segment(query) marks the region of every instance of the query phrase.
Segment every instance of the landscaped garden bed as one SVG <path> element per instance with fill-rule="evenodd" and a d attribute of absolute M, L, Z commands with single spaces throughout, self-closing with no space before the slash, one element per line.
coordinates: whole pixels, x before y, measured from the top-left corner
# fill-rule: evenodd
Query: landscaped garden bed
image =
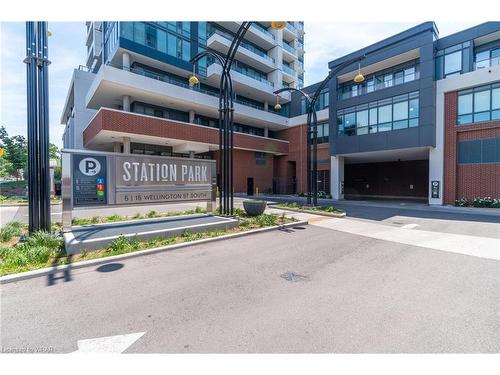
<path fill-rule="evenodd" d="M 500 208 L 500 199 L 496 198 L 486 197 L 482 198 L 476 198 L 472 200 L 468 200 L 464 198 L 455 201 L 455 206 L 461 207 L 465 207 L 488 208 Z"/>
<path fill-rule="evenodd" d="M 334 217 L 345 217 L 346 213 L 338 209 L 333 206 L 309 206 L 299 205 L 294 202 L 290 203 L 279 203 L 274 206 L 276 207 L 292 211 L 301 212 L 315 214 Z"/>
<path fill-rule="evenodd" d="M 5 235 L 6 241 L 0 241 L 0 276 L 15 273 L 23 272 L 42 268 L 58 266 L 77 262 L 135 252 L 143 250 L 161 248 L 199 240 L 215 238 L 233 234 L 248 232 L 258 229 L 269 228 L 295 223 L 297 220 L 284 215 L 266 214 L 250 217 L 242 209 L 235 209 L 235 214 L 239 220 L 239 226 L 225 230 L 211 230 L 195 233 L 187 231 L 179 235 L 164 238 L 160 237 L 150 240 L 141 241 L 136 238 L 129 239 L 123 236 L 119 237 L 104 249 L 88 252 L 84 252 L 70 256 L 64 252 L 63 237 L 59 234 L 51 234 L 44 232 L 38 232 L 26 237 L 25 241 L 20 242 L 20 237 L 26 234 L 26 228 L 21 224 L 8 224 L 11 235 Z"/>

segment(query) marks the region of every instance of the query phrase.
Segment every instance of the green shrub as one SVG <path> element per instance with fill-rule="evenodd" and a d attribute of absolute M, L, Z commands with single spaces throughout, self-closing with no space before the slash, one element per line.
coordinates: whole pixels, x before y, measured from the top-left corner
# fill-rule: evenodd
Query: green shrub
<path fill-rule="evenodd" d="M 100 217 L 96 216 L 95 216 L 90 219 L 90 223 L 95 224 L 100 223 L 102 219 Z"/>
<path fill-rule="evenodd" d="M 106 221 L 111 222 L 122 221 L 126 219 L 122 216 L 117 214 L 114 214 L 106 217 Z"/>
<path fill-rule="evenodd" d="M 258 226 L 261 227 L 273 226 L 277 224 L 277 216 L 272 214 L 262 214 L 253 218 L 254 223 Z"/>
<path fill-rule="evenodd" d="M 5 196 L 0 194 L 0 203 L 5 201 L 9 198 Z"/>
<path fill-rule="evenodd" d="M 125 236 L 121 235 L 120 236 L 109 244 L 107 248 L 107 251 L 112 253 L 115 254 L 119 254 L 124 253 L 130 251 L 132 247 L 129 241 Z"/>
<path fill-rule="evenodd" d="M 150 211 L 145 215 L 149 218 L 155 218 L 159 216 L 157 212 L 153 210 Z"/>
<path fill-rule="evenodd" d="M 460 198 L 462 199 L 455 200 L 455 206 L 464 207 L 470 206 L 470 202 L 466 199 L 464 198 Z"/>
<path fill-rule="evenodd" d="M 24 225 L 22 223 L 15 221 L 7 223 L 4 227 L 3 226 L 0 230 L 0 240 L 1 242 L 5 242 L 10 241 L 13 237 L 18 236 L 19 236 L 23 233 L 23 229 Z"/>
<path fill-rule="evenodd" d="M 63 240 L 61 236 L 60 236 L 43 231 L 39 231 L 30 235 L 25 242 L 19 245 L 18 247 L 22 246 L 31 247 L 46 247 L 50 249 L 54 249 L 57 250 L 61 249 L 63 244 Z"/>

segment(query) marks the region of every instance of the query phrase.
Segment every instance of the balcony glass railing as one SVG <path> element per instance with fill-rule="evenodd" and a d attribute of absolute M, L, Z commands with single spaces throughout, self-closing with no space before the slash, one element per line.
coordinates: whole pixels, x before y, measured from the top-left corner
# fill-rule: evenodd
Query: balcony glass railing
<path fill-rule="evenodd" d="M 298 69 L 304 70 L 304 66 L 303 62 L 297 60 L 295 63 Z"/>
<path fill-rule="evenodd" d="M 296 41 L 295 45 L 297 49 L 303 49 L 303 43 L 299 41 Z"/>
<path fill-rule="evenodd" d="M 273 39 L 275 39 L 274 35 L 267 30 L 266 28 L 261 25 L 257 23 L 252 23 L 251 27 L 255 28 L 268 36 Z"/>
<path fill-rule="evenodd" d="M 273 63 L 275 62 L 275 60 L 263 51 L 250 44 L 244 41 L 239 45 L 243 48 L 244 48 Z M 209 38 L 214 34 L 220 35 L 221 36 L 230 41 L 234 39 L 233 35 L 227 32 L 223 31 L 219 29 L 214 29 L 209 33 L 208 38 Z"/>
<path fill-rule="evenodd" d="M 284 41 L 283 42 L 283 48 L 292 54 L 296 55 L 296 51 L 295 48 L 290 45 Z"/>
<path fill-rule="evenodd" d="M 480 70 L 478 69 L 488 68 L 493 66 L 500 65 L 500 57 L 494 57 L 496 58 L 487 59 L 479 61 L 476 61 L 474 64 L 474 70 Z"/>
<path fill-rule="evenodd" d="M 293 33 L 296 33 L 297 31 L 297 30 L 291 23 L 287 22 L 286 23 L 286 29 L 287 29 Z"/>
<path fill-rule="evenodd" d="M 282 68 L 283 72 L 287 73 L 287 74 L 295 77 L 296 76 L 296 72 L 288 66 L 283 64 Z"/>
<path fill-rule="evenodd" d="M 272 88 L 274 87 L 274 83 L 258 75 L 248 71 L 246 68 L 242 67 L 236 63 L 237 64 L 233 64 L 231 69 L 250 78 L 258 81 L 262 83 L 267 85 Z M 213 64 L 221 65 L 217 62 L 213 62 L 213 63 L 208 66 L 210 66 Z"/>
<path fill-rule="evenodd" d="M 349 86 L 343 89 L 339 90 L 338 97 L 341 100 L 362 95 L 386 88 L 399 85 L 405 83 L 413 81 L 419 79 L 419 71 L 413 71 L 410 73 L 405 74 L 401 77 L 393 78 L 385 80 L 379 79 L 375 79 L 371 77 L 367 78 L 365 82 L 361 85 Z"/>
<path fill-rule="evenodd" d="M 164 82 L 188 89 L 202 93 L 208 95 L 215 97 L 219 97 L 219 92 L 216 90 L 213 91 L 201 88 L 200 85 L 196 85 L 192 86 L 187 83 L 187 77 L 185 81 L 180 78 L 172 77 L 167 75 L 159 74 L 154 73 L 141 68 L 130 68 L 126 69 L 121 66 L 119 66 L 108 63 L 107 65 L 119 69 L 128 71 L 132 73 Z M 233 98 L 234 102 L 254 108 L 260 110 L 265 111 L 264 104 L 260 105 L 241 99 Z M 287 117 L 287 115 L 283 112 L 275 111 L 273 107 L 270 105 L 267 112 L 275 113 Z M 274 86 L 271 81 L 270 83 Z"/>

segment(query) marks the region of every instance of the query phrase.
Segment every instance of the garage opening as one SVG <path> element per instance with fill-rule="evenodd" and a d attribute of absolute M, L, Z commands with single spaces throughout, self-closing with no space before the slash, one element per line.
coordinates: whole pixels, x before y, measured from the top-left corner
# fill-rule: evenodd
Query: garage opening
<path fill-rule="evenodd" d="M 398 160 L 396 161 L 372 162 L 373 163 L 359 162 L 360 163 L 346 161 L 344 168 L 344 195 L 345 199 L 399 199 L 423 201 L 427 201 L 428 197 L 429 171 L 429 160 L 408 160 L 404 161 Z"/>

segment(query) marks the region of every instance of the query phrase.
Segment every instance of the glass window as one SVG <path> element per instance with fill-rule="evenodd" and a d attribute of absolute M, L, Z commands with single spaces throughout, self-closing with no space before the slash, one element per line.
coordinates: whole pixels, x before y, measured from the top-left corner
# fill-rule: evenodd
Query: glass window
<path fill-rule="evenodd" d="M 157 32 L 157 39 L 158 37 L 157 45 L 157 49 L 161 52 L 167 53 L 167 33 L 163 30 L 158 29 Z"/>
<path fill-rule="evenodd" d="M 358 111 L 356 117 L 357 127 L 364 127 L 368 126 L 368 110 L 364 110 L 362 111 Z"/>
<path fill-rule="evenodd" d="M 465 114 L 472 113 L 472 94 L 469 94 L 465 95 L 459 95 L 458 100 L 458 114 L 460 115 Z"/>
<path fill-rule="evenodd" d="M 411 67 L 404 70 L 404 81 L 406 82 L 413 81 L 415 78 L 415 67 Z"/>
<path fill-rule="evenodd" d="M 409 117 L 412 118 L 418 118 L 419 116 L 419 100 L 418 98 L 416 99 L 411 99 L 409 102 Z"/>
<path fill-rule="evenodd" d="M 156 28 L 150 25 L 145 25 L 145 44 L 149 47 L 156 49 L 157 47 L 157 41 Z"/>
<path fill-rule="evenodd" d="M 387 106 L 383 106 L 379 107 L 378 111 L 379 123 L 384 123 L 393 121 L 392 120 L 392 105 L 385 105 Z"/>
<path fill-rule="evenodd" d="M 474 95 L 474 112 L 490 111 L 490 90 L 484 90 L 486 91 L 475 92 Z"/>
<path fill-rule="evenodd" d="M 347 135 L 354 135 L 355 133 L 355 112 L 350 113 L 344 115 L 344 133 Z"/>
<path fill-rule="evenodd" d="M 404 83 L 404 73 L 403 71 L 399 71 L 395 73 L 395 85 L 398 85 Z"/>
<path fill-rule="evenodd" d="M 377 114 L 377 108 L 371 108 L 369 111 L 369 125 L 374 125 L 378 123 Z"/>
<path fill-rule="evenodd" d="M 373 78 L 367 81 L 367 90 L 368 94 L 369 92 L 373 92 L 374 90 L 374 83 L 375 83 Z"/>
<path fill-rule="evenodd" d="M 404 102 L 395 103 L 393 106 L 393 117 L 394 121 L 398 121 L 400 120 L 407 119 L 408 117 L 408 101 L 404 101 Z"/>
<path fill-rule="evenodd" d="M 444 72 L 446 75 L 451 73 L 460 72 L 462 69 L 462 54 L 461 50 L 456 52 L 445 55 L 444 66 Z"/>
<path fill-rule="evenodd" d="M 488 50 L 486 51 L 480 52 L 476 54 L 476 69 L 479 69 L 489 67 L 489 63 L 490 51 Z"/>
<path fill-rule="evenodd" d="M 131 22 L 122 22 L 120 23 L 121 37 L 131 40 L 133 40 L 134 24 Z"/>
<path fill-rule="evenodd" d="M 167 53 L 172 56 L 177 56 L 177 38 L 172 34 L 168 33 L 167 36 Z"/>
<path fill-rule="evenodd" d="M 136 42 L 144 45 L 145 43 L 145 24 L 141 22 L 135 22 L 134 25 L 134 41 Z"/>
<path fill-rule="evenodd" d="M 183 41 L 182 44 L 182 59 L 185 61 L 189 61 L 191 57 L 191 53 L 190 51 L 191 47 L 191 43 L 186 41 Z"/>
<path fill-rule="evenodd" d="M 388 87 L 392 86 L 392 74 L 388 74 L 384 75 L 384 87 Z"/>
<path fill-rule="evenodd" d="M 492 101 L 491 99 L 492 108 L 493 110 L 500 109 L 500 87 L 499 87 L 492 90 Z"/>

